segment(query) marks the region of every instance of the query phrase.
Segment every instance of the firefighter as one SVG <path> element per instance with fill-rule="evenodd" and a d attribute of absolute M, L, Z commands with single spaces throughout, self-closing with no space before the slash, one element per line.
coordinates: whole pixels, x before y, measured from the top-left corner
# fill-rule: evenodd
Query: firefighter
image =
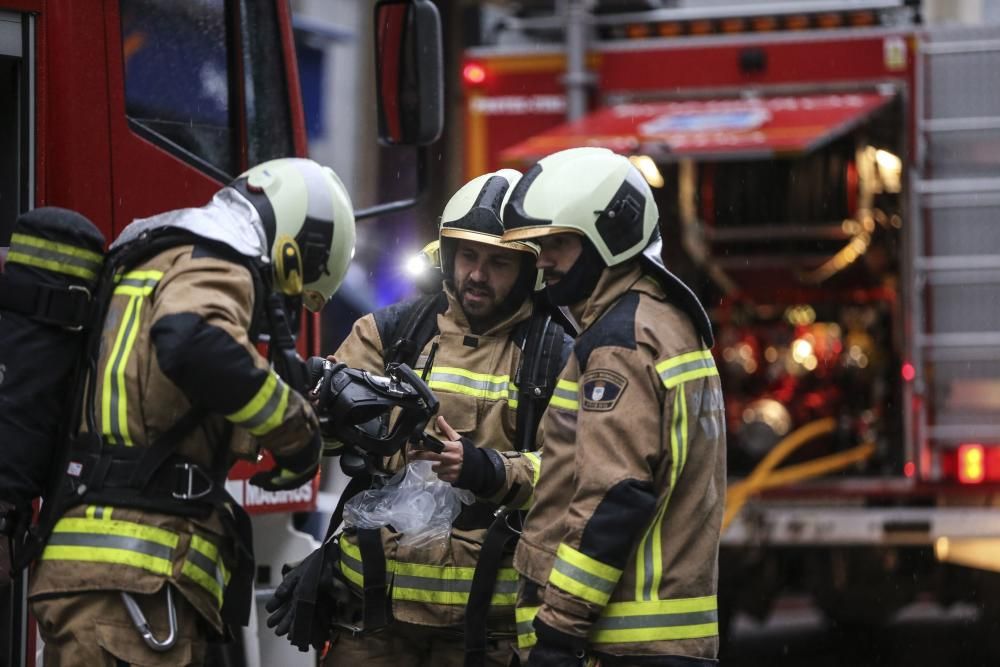
<path fill-rule="evenodd" d="M 318 311 L 341 283 L 354 249 L 354 219 L 349 196 L 334 171 L 306 159 L 277 159 L 252 168 L 222 190 L 205 207 L 173 211 L 131 223 L 110 250 L 147 245 L 147 258 L 118 275 L 103 324 L 98 362 L 92 370 L 81 433 L 70 452 L 67 481 L 75 495 L 56 519 L 31 580 L 30 599 L 45 647 L 45 665 L 202 665 L 207 641 L 224 635 L 226 624 L 246 624 L 251 606 L 253 566 L 248 517 L 225 491 L 225 476 L 235 457 L 254 458 L 262 446 L 273 454 L 276 465 L 251 480 L 268 491 L 295 488 L 313 479 L 321 452 L 317 418 L 308 402 L 256 350 L 255 339 L 266 321 L 274 344 L 284 315 L 272 309 L 283 298 L 300 298 L 308 309 Z"/>
<path fill-rule="evenodd" d="M 443 292 L 386 308 L 357 320 L 351 333 L 334 355 L 339 362 L 377 372 L 389 361 L 413 362 L 419 374 L 424 372 L 441 405 L 435 425 L 438 437 L 454 445 L 438 472 L 445 479 L 457 460 L 473 458 L 483 461 L 487 473 L 503 465 L 498 452 L 519 449 L 516 374 L 526 355 L 521 348 L 532 344 L 533 294 L 537 279 L 535 246 L 520 241 L 502 245 L 501 210 L 521 174 L 506 169 L 472 179 L 450 199 L 441 217 L 440 240 Z M 478 562 L 487 530 L 494 520 L 497 504 L 478 503 L 465 507 L 455 521 L 450 539 L 425 545 L 400 546 L 400 536 L 387 528 L 375 533 L 376 556 L 366 553 L 364 531 L 348 530 L 340 540 L 339 573 L 365 595 L 365 631 L 361 636 L 342 633 L 334 639 L 326 664 L 364 664 L 370 667 L 463 666 L 466 648 L 463 627 Z M 471 632 L 481 634 L 477 660 L 488 665 L 506 665 L 511 649 L 516 578 L 508 552 L 497 572 L 487 577 L 494 588 L 483 606 L 492 633 L 506 633 L 504 639 L 486 642 L 487 624 Z M 571 341 L 559 329 L 550 327 L 551 337 L 534 342 L 535 347 L 555 346 L 549 371 L 553 381 Z M 400 470 L 407 461 L 400 455 L 388 464 L 389 471 Z M 484 480 L 457 479 L 458 486 L 481 486 Z M 378 614 L 371 605 L 391 606 L 391 613 Z M 377 617 L 389 626 L 372 635 Z M 388 585 L 371 594 L 373 582 L 381 579 Z M 537 420 L 525 429 L 533 436 Z M 278 615 L 267 624 L 278 625 Z M 420 456 L 410 451 L 410 461 Z M 278 599 L 268 609 L 277 610 Z"/>
<path fill-rule="evenodd" d="M 661 265 L 657 206 L 647 183 L 626 158 L 604 149 L 584 148 L 558 152 L 539 161 L 520 181 L 504 211 L 505 240 L 537 242 L 541 248 L 538 262 L 552 302 L 567 307 L 580 330 L 573 353 L 560 376 L 542 423 L 545 440 L 540 458 L 508 458 L 501 494 L 520 487 L 513 502 L 534 495 L 513 563 L 522 577 L 517 610 L 518 644 L 530 667 L 576 666 L 595 659 L 603 665 L 690 665 L 715 663 L 718 647 L 716 594 L 717 558 L 725 488 L 725 444 L 723 404 L 718 374 L 709 351 L 713 341 L 709 320 L 693 293 Z"/>

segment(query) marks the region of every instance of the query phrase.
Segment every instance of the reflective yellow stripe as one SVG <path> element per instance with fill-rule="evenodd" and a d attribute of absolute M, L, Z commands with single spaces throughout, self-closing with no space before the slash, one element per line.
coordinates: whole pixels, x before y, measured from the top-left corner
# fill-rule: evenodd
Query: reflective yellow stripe
<path fill-rule="evenodd" d="M 608 604 L 593 627 L 590 638 L 593 643 L 629 643 L 702 638 L 718 635 L 717 601 L 715 596 L 704 597 L 668 600 L 623 602 Z"/>
<path fill-rule="evenodd" d="M 719 375 L 710 350 L 699 350 L 663 360 L 657 364 L 656 369 L 667 389 L 671 389 L 685 382 L 700 378 Z"/>
<path fill-rule="evenodd" d="M 638 547 L 636 554 L 636 600 L 658 600 L 662 576 L 662 529 L 664 516 L 674 489 L 687 457 L 688 441 L 687 412 L 686 395 L 682 386 L 675 391 L 672 413 L 670 434 L 671 452 L 670 484 L 657 512 Z"/>
<path fill-rule="evenodd" d="M 516 628 L 519 648 L 525 649 L 533 647 L 537 642 L 535 631 L 533 627 L 533 621 L 541 606 L 532 606 L 530 607 L 517 607 L 515 611 Z"/>
<path fill-rule="evenodd" d="M 359 587 L 364 587 L 363 571 L 360 554 L 360 550 L 354 545 L 350 544 L 346 539 L 341 539 L 340 544 L 341 549 L 340 568 L 345 577 L 352 583 Z"/>
<path fill-rule="evenodd" d="M 121 564 L 142 569 L 168 577 L 172 571 L 173 551 L 179 540 L 178 534 L 166 530 L 130 522 L 110 519 L 64 518 L 57 522 L 42 555 L 42 560 L 76 561 Z"/>
<path fill-rule="evenodd" d="M 60 243 L 21 233 L 14 233 L 11 238 L 10 244 L 11 248 L 7 257 L 8 262 L 17 263 L 77 277 L 92 281 L 95 280 L 103 262 L 103 255 L 74 245 Z"/>
<path fill-rule="evenodd" d="M 121 444 L 128 446 L 134 444 L 128 428 L 128 397 L 125 379 L 129 357 L 139 333 L 143 301 L 155 288 L 164 272 L 153 270 L 131 271 L 118 278 L 114 296 L 127 296 L 129 300 L 122 315 L 117 334 L 106 364 L 102 388 L 102 431 L 110 443 Z"/>
<path fill-rule="evenodd" d="M 114 295 L 143 297 L 148 296 L 153 292 L 156 286 L 163 276 L 163 272 L 152 270 L 142 270 L 129 272 L 117 278 Z"/>
<path fill-rule="evenodd" d="M 516 410 L 518 406 L 518 392 L 519 390 L 517 386 L 513 381 L 509 384 L 507 401 L 510 408 Z"/>
<path fill-rule="evenodd" d="M 549 404 L 551 406 L 574 411 L 579 410 L 578 395 L 579 388 L 578 383 L 562 379 L 559 379 L 550 399 Z"/>
<path fill-rule="evenodd" d="M 436 604 L 463 605 L 468 604 L 475 567 L 438 566 L 390 561 L 386 568 L 393 570 L 392 598 L 396 600 L 425 602 Z M 517 572 L 512 568 L 500 568 L 491 601 L 492 606 L 514 606 L 517 596 Z"/>
<path fill-rule="evenodd" d="M 539 481 L 542 465 L 541 452 L 525 452 L 524 456 L 529 462 L 532 468 L 532 492 L 526 500 L 518 509 L 529 509 L 533 503 L 534 495 L 534 490 Z"/>
<path fill-rule="evenodd" d="M 475 372 L 455 367 L 434 367 L 428 379 L 428 384 L 431 389 L 443 390 L 488 400 L 509 399 L 509 375 L 500 376 Z"/>
<path fill-rule="evenodd" d="M 270 372 L 258 391 L 241 409 L 225 417 L 230 421 L 246 429 L 251 433 L 258 436 L 268 433 L 281 424 L 286 410 L 289 397 L 289 387 L 279 379 L 274 372 Z"/>
<path fill-rule="evenodd" d="M 622 574 L 621 570 L 592 558 L 565 544 L 560 544 L 557 550 L 556 557 L 549 575 L 548 583 L 585 600 L 601 606 L 607 604 Z"/>
<path fill-rule="evenodd" d="M 401 562 L 391 559 L 386 559 L 386 574 L 391 577 L 391 596 L 394 600 L 453 605 L 467 605 L 476 567 L 441 566 L 425 564 Z M 513 568 L 500 568 L 490 604 L 498 606 L 512 606 L 516 603 L 518 575 Z M 349 581 L 360 587 L 364 587 L 363 568 L 360 549 L 345 539 L 340 541 L 341 551 L 340 568 Z"/>
<path fill-rule="evenodd" d="M 125 374 L 128 352 L 131 348 L 139 328 L 139 316 L 141 309 L 142 297 L 132 297 L 129 300 L 122 317 L 112 350 L 108 357 L 102 385 L 102 431 L 111 444 L 133 445 L 127 426 L 127 393 L 125 383 Z"/>
<path fill-rule="evenodd" d="M 230 574 L 224 565 L 219 555 L 216 545 L 197 535 L 192 535 L 189 552 L 181 570 L 182 574 L 190 578 L 210 593 L 215 599 L 220 609 L 222 607 L 225 587 L 230 579 Z"/>

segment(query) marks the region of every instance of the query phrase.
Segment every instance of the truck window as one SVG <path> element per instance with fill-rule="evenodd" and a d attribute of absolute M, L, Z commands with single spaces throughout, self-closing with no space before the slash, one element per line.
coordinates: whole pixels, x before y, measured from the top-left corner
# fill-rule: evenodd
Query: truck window
<path fill-rule="evenodd" d="M 225 0 L 205 0 L 195 3 L 179 3 L 172 0 L 122 0 L 121 6 L 126 112 L 134 130 L 223 181 L 240 172 L 238 120 L 233 103 L 235 87 L 227 51 L 230 43 Z"/>
<path fill-rule="evenodd" d="M 20 152 L 18 144 L 18 110 L 19 91 L 18 80 L 18 59 L 0 55 L 0 247 L 8 246 L 15 218 L 20 212 L 19 196 L 20 192 Z"/>
<path fill-rule="evenodd" d="M 270 0 L 244 0 L 241 4 L 240 17 L 245 99 L 245 106 L 247 129 L 247 164 L 252 165 L 279 157 L 290 156 L 294 153 L 284 60 L 276 12 L 276 3 Z"/>
<path fill-rule="evenodd" d="M 28 136 L 28 115 L 30 111 L 28 100 L 27 72 L 23 58 L 24 29 L 20 14 L 0 11 L 0 271 L 3 264 L 5 247 L 9 246 L 15 218 L 30 207 L 27 179 L 29 171 L 27 152 L 31 143 Z"/>
<path fill-rule="evenodd" d="M 122 0 L 122 31 L 125 78 L 126 113 L 134 130 L 220 180 L 225 182 L 250 165 L 294 153 L 286 76 L 276 5 L 272 0 L 205 0 L 195 3 L 178 3 L 172 0 Z M 232 29 L 238 19 L 239 35 Z"/>

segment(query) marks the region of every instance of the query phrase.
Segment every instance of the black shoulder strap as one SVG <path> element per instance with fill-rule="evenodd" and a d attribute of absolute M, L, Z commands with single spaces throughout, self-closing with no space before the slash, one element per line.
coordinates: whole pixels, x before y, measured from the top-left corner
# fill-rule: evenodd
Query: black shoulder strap
<path fill-rule="evenodd" d="M 417 363 L 420 353 L 426 345 L 438 332 L 437 315 L 446 311 L 448 304 L 444 291 L 419 298 L 403 310 L 395 312 L 396 317 L 388 319 L 384 324 L 385 330 L 380 332 L 384 344 L 383 359 L 385 364 L 396 363 L 404 363 L 412 367 Z"/>
<path fill-rule="evenodd" d="M 517 450 L 522 451 L 533 451 L 535 447 L 535 436 L 541 417 L 554 389 L 556 380 L 568 357 L 571 346 L 571 340 L 561 325 L 554 322 L 548 313 L 540 312 L 532 316 L 528 321 L 522 349 L 521 361 L 518 372 Z"/>
<path fill-rule="evenodd" d="M 497 516 L 487 531 L 474 572 L 468 601 L 465 612 L 465 648 L 464 667 L 484 667 L 488 637 L 488 617 L 493 596 L 495 591 L 498 574 L 503 564 L 504 557 L 512 551 L 512 545 L 516 544 L 519 534 L 510 524 L 511 519 L 516 520 L 516 512 L 504 509 Z"/>

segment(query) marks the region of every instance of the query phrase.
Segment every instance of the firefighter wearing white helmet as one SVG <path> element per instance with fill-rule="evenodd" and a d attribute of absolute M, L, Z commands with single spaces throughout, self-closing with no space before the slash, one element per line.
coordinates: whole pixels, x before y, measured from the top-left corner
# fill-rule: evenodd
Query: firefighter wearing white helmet
<path fill-rule="evenodd" d="M 476 177 L 456 192 L 444 208 L 440 225 L 440 253 L 444 279 L 437 292 L 375 312 L 358 320 L 335 356 L 348 365 L 380 373 L 387 363 L 404 362 L 427 374 L 427 381 L 440 401 L 440 414 L 431 430 L 444 443 L 443 463 L 437 468 L 438 476 L 463 488 L 491 491 L 499 480 L 503 461 L 499 453 L 529 448 L 537 423 L 529 414 L 541 416 L 548 394 L 524 396 L 533 384 L 530 368 L 552 369 L 549 386 L 570 343 L 561 330 L 550 326 L 548 337 L 530 332 L 547 318 L 533 309 L 536 247 L 525 242 L 503 243 L 501 212 L 521 174 L 507 169 Z M 339 632 L 325 664 L 363 663 L 369 667 L 493 665 L 504 667 L 510 656 L 516 576 L 504 547 L 484 539 L 498 509 L 497 504 L 477 503 L 465 507 L 454 521 L 449 539 L 414 544 L 389 527 L 378 530 L 348 529 L 339 539 L 338 574 L 352 586 L 357 604 L 364 606 L 362 635 Z M 297 577 L 293 572 L 268 603 L 269 625 L 282 635 L 291 630 Z M 390 473 L 423 456 L 422 452 L 412 450 L 385 463 Z M 546 341 L 556 348 L 543 363 L 532 364 L 530 355 L 542 349 Z M 333 614 L 351 622 L 351 614 L 342 608 Z M 469 462 L 462 477 L 456 474 L 462 461 Z M 334 586 L 319 586 L 321 594 Z"/>
<path fill-rule="evenodd" d="M 553 301 L 566 305 L 581 329 L 541 424 L 545 439 L 540 458 L 511 457 L 506 461 L 504 482 L 494 496 L 512 503 L 532 503 L 513 562 L 521 577 L 517 614 L 519 648 L 530 667 L 578 666 L 595 658 L 603 665 L 714 665 L 718 648 L 716 570 L 725 483 L 725 449 L 723 403 L 718 374 L 709 350 L 713 341 L 709 322 L 696 297 L 660 262 L 656 206 L 650 189 L 625 157 L 600 148 L 565 150 L 540 160 L 519 182 L 504 212 L 505 240 L 535 241 L 541 246 L 538 263 Z"/>
<path fill-rule="evenodd" d="M 293 489 L 311 481 L 317 470 L 321 447 L 317 420 L 308 401 L 272 369 L 255 345 L 261 322 L 276 327 L 275 293 L 301 298 L 308 307 L 318 310 L 339 286 L 353 251 L 354 221 L 349 196 L 332 170 L 305 159 L 280 159 L 256 166 L 219 191 L 206 206 L 169 212 L 131 223 L 113 244 L 110 259 L 127 255 L 138 258 L 116 278 L 101 332 L 100 353 L 93 369 L 79 437 L 73 441 L 64 497 L 31 581 L 32 608 L 45 644 L 45 662 L 58 665 L 203 664 L 206 640 L 224 635 L 226 625 L 246 624 L 252 602 L 253 562 L 249 520 L 225 490 L 226 473 L 236 458 L 255 460 L 261 448 L 269 450 L 277 464 L 251 481 L 268 490 Z"/>

